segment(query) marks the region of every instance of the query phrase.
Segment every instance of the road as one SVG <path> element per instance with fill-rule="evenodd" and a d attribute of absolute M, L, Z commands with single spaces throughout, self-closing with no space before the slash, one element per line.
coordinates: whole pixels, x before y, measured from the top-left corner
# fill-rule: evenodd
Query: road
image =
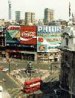
<path fill-rule="evenodd" d="M 12 90 L 13 92 L 13 89 L 15 93 L 16 89 L 19 90 L 19 88 L 17 84 L 11 79 L 10 80 L 9 76 L 5 75 L 7 74 L 3 72 L 0 72 L 0 81 L 2 81 L 0 84 L 2 85 L 5 90 L 6 90 L 11 94 L 13 94 Z"/>
<path fill-rule="evenodd" d="M 7 73 L 9 74 L 9 71 L 6 73 L 7 72 L 0 72 L 0 80 L 2 81 L 1 85 L 3 85 L 4 89 L 6 89 L 9 93 L 9 95 L 10 93 L 12 97 L 10 98 L 15 98 L 16 95 L 16 97 L 19 96 L 19 94 L 22 95 L 25 95 L 21 93 L 23 92 L 21 92 L 19 87 L 16 82 L 12 79 L 10 75 L 6 75 L 8 74 Z M 19 69 L 24 68 L 27 66 L 28 61 L 23 60 L 19 60 L 13 59 L 10 61 L 10 72 L 15 69 Z M 34 68 L 43 69 L 47 70 L 45 69 L 50 70 L 49 68 L 49 64 L 46 64 L 46 67 L 45 64 L 37 64 L 34 62 L 32 62 L 32 66 L 33 64 Z M 9 63 L 4 59 L 3 58 L 0 62 L 0 66 L 3 66 L 5 68 L 9 68 Z M 44 66 L 44 67 L 43 68 L 43 66 Z M 40 75 L 40 74 L 39 73 L 39 75 Z M 4 80 L 5 80 L 5 81 L 4 82 Z"/>

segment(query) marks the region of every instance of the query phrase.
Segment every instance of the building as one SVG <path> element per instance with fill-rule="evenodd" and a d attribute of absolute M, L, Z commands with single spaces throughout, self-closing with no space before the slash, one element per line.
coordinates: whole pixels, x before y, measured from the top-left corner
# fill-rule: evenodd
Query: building
<path fill-rule="evenodd" d="M 64 91 L 69 93 L 69 97 L 63 97 L 66 98 L 75 98 L 75 25 L 73 25 L 71 21 L 70 21 L 68 26 L 66 27 L 65 28 L 63 31 L 62 37 L 63 41 L 62 39 L 61 49 L 60 47 L 62 54 L 60 55 L 62 55 L 61 60 L 61 64 L 60 79 L 60 85 L 61 89 L 65 90 Z"/>
<path fill-rule="evenodd" d="M 20 11 L 16 11 L 15 14 L 15 18 L 16 22 L 19 22 L 20 20 Z"/>
<path fill-rule="evenodd" d="M 44 24 L 49 24 L 50 21 L 51 23 L 54 19 L 54 10 L 47 8 L 44 10 Z"/>
<path fill-rule="evenodd" d="M 26 12 L 25 15 L 25 25 L 33 25 L 35 22 L 35 13 L 30 12 Z"/>
<path fill-rule="evenodd" d="M 3 56 L 5 55 L 5 43 L 6 45 L 5 36 L 5 32 L 6 28 L 2 26 L 0 26 L 0 55 Z"/>
<path fill-rule="evenodd" d="M 4 32 L 5 28 L 2 26 L 0 26 L 0 47 L 4 47 L 5 45 L 5 33 Z"/>
<path fill-rule="evenodd" d="M 31 23 L 33 23 L 34 25 L 35 21 L 35 13 L 31 13 Z"/>
<path fill-rule="evenodd" d="M 49 63 L 54 62 L 59 62 L 60 60 L 60 50 L 56 48 L 60 46 L 61 42 L 61 26 L 22 26 L 24 25 L 19 26 L 13 25 L 11 25 L 7 27 L 6 31 L 5 35 L 6 33 L 5 40 L 6 45 L 5 48 L 7 50 L 9 50 L 9 57 L 22 59 L 36 61 L 38 60 L 38 62 L 48 63 L 51 62 Z M 3 44 L 2 41 L 1 44 Z M 2 38 L 2 35 L 1 36 Z"/>

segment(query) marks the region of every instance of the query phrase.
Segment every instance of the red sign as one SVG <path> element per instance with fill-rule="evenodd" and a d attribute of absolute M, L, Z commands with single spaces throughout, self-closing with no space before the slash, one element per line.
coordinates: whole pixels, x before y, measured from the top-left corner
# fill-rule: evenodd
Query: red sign
<path fill-rule="evenodd" d="M 9 30 L 20 30 L 20 26 L 10 26 L 6 29 Z"/>
<path fill-rule="evenodd" d="M 21 26 L 20 33 L 20 42 L 21 44 L 25 44 L 28 45 L 26 44 L 33 45 L 37 44 L 36 31 L 36 26 Z"/>

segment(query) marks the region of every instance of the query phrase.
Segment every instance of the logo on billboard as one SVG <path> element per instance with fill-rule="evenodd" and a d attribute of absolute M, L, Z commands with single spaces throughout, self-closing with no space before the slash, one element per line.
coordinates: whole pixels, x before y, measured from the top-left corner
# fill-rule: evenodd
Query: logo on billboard
<path fill-rule="evenodd" d="M 61 32 L 61 26 L 38 26 L 38 33 L 44 33 L 42 34 L 47 33 L 54 33 Z"/>
<path fill-rule="evenodd" d="M 45 44 L 39 44 L 37 48 L 38 52 L 47 52 L 47 45 Z"/>
<path fill-rule="evenodd" d="M 20 30 L 20 26 L 10 26 L 6 29 L 9 30 Z"/>
<path fill-rule="evenodd" d="M 31 38 L 36 38 L 35 33 L 36 32 L 32 32 L 26 31 L 21 33 L 21 37 L 20 40 L 27 41 L 33 39 Z"/>

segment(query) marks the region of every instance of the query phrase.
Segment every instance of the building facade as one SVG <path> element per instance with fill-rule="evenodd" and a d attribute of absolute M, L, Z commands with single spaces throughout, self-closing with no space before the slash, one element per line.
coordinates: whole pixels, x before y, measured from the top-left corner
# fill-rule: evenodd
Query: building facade
<path fill-rule="evenodd" d="M 5 53 L 5 47 L 6 43 L 5 38 L 5 32 L 6 28 L 2 26 L 0 26 L 0 55 L 4 57 Z"/>
<path fill-rule="evenodd" d="M 15 14 L 15 18 L 16 22 L 19 22 L 20 20 L 20 11 L 16 11 Z"/>
<path fill-rule="evenodd" d="M 47 8 L 44 10 L 44 24 L 48 24 L 54 20 L 54 10 Z"/>
<path fill-rule="evenodd" d="M 26 12 L 25 15 L 25 25 L 33 25 L 35 22 L 35 13 L 30 12 Z"/>
<path fill-rule="evenodd" d="M 64 91 L 69 93 L 69 97 L 66 98 L 75 98 L 75 26 L 73 25 L 69 25 L 69 26 L 65 28 L 63 32 L 62 37 L 63 41 L 62 39 L 61 50 L 62 53 L 61 64 L 60 79 L 60 85 L 61 89 L 65 90 Z"/>
<path fill-rule="evenodd" d="M 31 13 L 31 23 L 33 23 L 34 25 L 35 21 L 35 13 Z"/>

